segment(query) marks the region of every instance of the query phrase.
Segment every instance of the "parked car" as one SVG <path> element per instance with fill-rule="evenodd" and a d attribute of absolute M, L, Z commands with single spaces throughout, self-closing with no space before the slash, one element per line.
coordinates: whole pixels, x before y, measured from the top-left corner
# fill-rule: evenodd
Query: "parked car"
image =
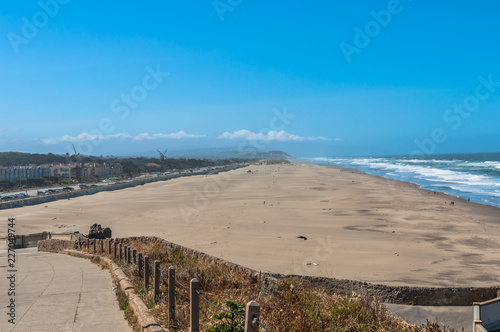
<path fill-rule="evenodd" d="M 64 191 L 70 191 L 74 190 L 74 188 L 67 186 L 62 189 Z"/>

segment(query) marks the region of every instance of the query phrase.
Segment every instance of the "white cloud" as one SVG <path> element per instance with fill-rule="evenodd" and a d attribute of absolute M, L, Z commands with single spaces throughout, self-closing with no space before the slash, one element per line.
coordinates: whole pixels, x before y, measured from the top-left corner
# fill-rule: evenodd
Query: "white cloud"
<path fill-rule="evenodd" d="M 180 131 L 176 133 L 164 134 L 161 133 L 150 135 L 147 133 L 140 134 L 134 137 L 131 138 L 134 140 L 141 140 L 146 139 L 151 140 L 165 138 L 177 139 L 188 138 L 202 138 L 207 136 L 205 135 L 200 135 L 188 134 L 183 131 Z"/>
<path fill-rule="evenodd" d="M 199 138 L 206 137 L 206 135 L 200 135 L 188 134 L 183 131 L 178 131 L 180 132 L 167 134 L 160 133 L 156 134 L 142 133 L 134 136 L 127 133 L 122 133 L 106 135 L 98 134 L 82 133 L 76 136 L 65 135 L 61 137 L 56 138 L 52 138 L 42 139 L 42 142 L 46 144 L 58 144 L 64 142 L 69 142 L 74 143 L 84 141 L 104 140 L 121 139 L 131 139 L 135 141 L 149 140 L 164 139 L 172 139 L 195 138 Z"/>
<path fill-rule="evenodd" d="M 275 131 L 271 130 L 266 134 L 262 133 L 258 133 L 252 132 L 248 130 L 244 129 L 232 132 L 225 132 L 217 137 L 220 139 L 239 139 L 250 140 L 273 141 L 303 141 L 326 140 L 331 140 L 323 137 L 307 137 L 299 136 L 288 133 L 284 131 Z"/>

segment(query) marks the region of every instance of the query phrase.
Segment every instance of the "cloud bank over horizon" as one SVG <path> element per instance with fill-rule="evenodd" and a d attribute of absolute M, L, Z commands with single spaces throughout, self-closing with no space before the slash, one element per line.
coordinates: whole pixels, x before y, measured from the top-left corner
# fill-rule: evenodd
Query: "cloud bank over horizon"
<path fill-rule="evenodd" d="M 270 130 L 267 134 L 254 132 L 244 129 L 236 131 L 230 132 L 225 132 L 217 137 L 219 139 L 238 139 L 249 140 L 272 141 L 283 141 L 281 142 L 290 141 L 330 141 L 333 140 L 328 138 L 322 137 L 306 137 L 295 135 L 288 133 L 283 130 L 279 131 Z M 337 141 L 341 139 L 337 138 L 334 140 Z"/>
<path fill-rule="evenodd" d="M 161 139 L 175 139 L 198 138 L 203 138 L 207 136 L 205 135 L 188 134 L 183 131 L 178 131 L 180 132 L 167 134 L 162 133 L 152 134 L 147 133 L 143 133 L 136 135 L 131 135 L 127 133 L 122 133 L 106 135 L 98 134 L 82 133 L 76 136 L 65 135 L 61 137 L 53 138 L 48 138 L 40 140 L 44 143 L 50 145 L 68 142 L 71 143 L 75 143 L 85 141 L 105 140 L 120 139 L 130 139 L 134 141 L 152 140 Z"/>
<path fill-rule="evenodd" d="M 135 135 L 127 133 L 107 134 L 109 135 L 99 134 L 95 134 L 84 132 L 74 136 L 68 135 L 64 135 L 60 137 L 55 137 L 40 139 L 41 142 L 48 145 L 54 145 L 62 143 L 75 143 L 87 141 L 98 141 L 127 140 L 138 141 L 164 139 L 182 139 L 205 138 L 212 138 L 207 135 L 197 134 L 189 134 L 183 131 L 167 134 L 163 133 L 150 134 L 146 132 Z M 340 141 L 340 138 L 312 137 L 308 137 L 291 134 L 283 130 L 279 131 L 270 130 L 266 133 L 253 132 L 245 129 L 230 132 L 226 131 L 215 138 L 222 140 L 246 140 L 250 141 L 277 142 L 293 142 L 316 141 Z"/>

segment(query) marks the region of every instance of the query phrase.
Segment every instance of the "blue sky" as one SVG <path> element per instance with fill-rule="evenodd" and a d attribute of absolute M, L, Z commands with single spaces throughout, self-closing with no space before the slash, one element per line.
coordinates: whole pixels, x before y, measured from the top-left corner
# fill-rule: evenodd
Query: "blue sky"
<path fill-rule="evenodd" d="M 500 151 L 500 44 L 498 39 L 500 3 L 493 1 L 341 1 L 292 1 L 280 2 L 236 0 L 197 1 L 123 1 L 119 3 L 70 0 L 13 1 L 0 6 L 0 151 L 13 151 L 66 153 L 73 143 L 81 153 L 97 155 L 128 155 L 168 148 L 171 153 L 193 149 L 256 146 L 264 150 L 280 149 L 299 157 L 396 154 L 418 154 Z"/>

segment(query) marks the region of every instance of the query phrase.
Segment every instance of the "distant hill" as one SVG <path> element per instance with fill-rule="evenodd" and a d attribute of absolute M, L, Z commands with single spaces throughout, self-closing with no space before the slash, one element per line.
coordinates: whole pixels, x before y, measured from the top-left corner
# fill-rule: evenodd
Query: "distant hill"
<path fill-rule="evenodd" d="M 252 148 L 247 148 L 239 149 L 234 148 L 230 149 L 207 149 L 185 152 L 182 154 L 178 152 L 167 157 L 164 162 L 164 167 L 184 169 L 182 168 L 211 166 L 240 161 L 242 159 L 260 160 L 261 159 L 288 159 L 292 157 L 283 151 L 268 151 L 270 152 L 257 151 Z M 19 152 L 0 152 L 0 166 L 16 166 L 37 165 L 67 163 L 67 157 L 64 155 L 59 155 L 51 153 L 45 154 L 35 154 Z M 159 159 L 157 155 L 152 153 L 147 157 L 84 156 L 77 160 L 73 156 L 70 161 L 87 162 L 119 162 L 123 164 L 144 165 L 151 163 L 158 163 Z"/>
<path fill-rule="evenodd" d="M 51 153 L 47 154 L 35 154 L 16 152 L 0 152 L 0 166 L 24 166 L 33 164 L 37 165 L 62 163 L 66 163 L 66 156 L 60 155 L 56 155 Z"/>
<path fill-rule="evenodd" d="M 168 154 L 173 157 L 198 158 L 222 159 L 225 158 L 250 159 L 288 159 L 293 157 L 282 151 L 260 151 L 253 147 L 243 147 L 241 148 L 218 148 L 198 149 L 182 150 L 169 152 Z M 154 152 L 147 155 L 156 155 L 156 152 Z"/>

